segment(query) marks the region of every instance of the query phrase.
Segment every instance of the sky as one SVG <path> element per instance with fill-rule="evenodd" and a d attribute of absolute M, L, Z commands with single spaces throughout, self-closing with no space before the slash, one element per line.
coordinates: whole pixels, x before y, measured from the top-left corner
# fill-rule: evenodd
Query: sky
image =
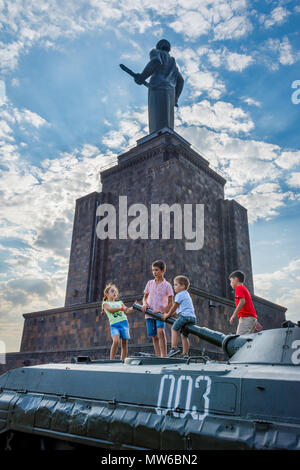
<path fill-rule="evenodd" d="M 118 154 L 135 145 L 137 139 L 147 134 L 147 93 L 145 87 L 136 85 L 118 66 L 122 63 L 140 73 L 149 59 L 149 52 L 161 38 L 169 39 L 171 51 L 186 82 L 176 112 L 176 130 L 227 179 L 225 197 L 234 199 L 247 208 L 256 295 L 287 307 L 287 319 L 300 321 L 300 243 L 300 153 L 299 130 L 300 98 L 300 1 L 255 0 L 70 0 L 63 2 L 56 0 L 16 0 L 12 2 L 0 1 L 0 332 L 0 340 L 5 342 L 7 352 L 19 351 L 25 313 L 63 306 L 64 302 L 75 202 L 77 198 L 94 191 L 101 191 L 100 170 L 105 166 L 114 164 Z"/>

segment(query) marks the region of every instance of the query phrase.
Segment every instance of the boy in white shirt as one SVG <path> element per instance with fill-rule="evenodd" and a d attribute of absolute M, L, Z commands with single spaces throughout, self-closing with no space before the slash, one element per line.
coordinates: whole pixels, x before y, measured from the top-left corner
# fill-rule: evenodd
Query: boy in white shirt
<path fill-rule="evenodd" d="M 174 290 L 176 294 L 174 300 L 174 302 L 170 310 L 161 316 L 164 321 L 169 317 L 174 316 L 177 312 L 179 316 L 173 324 L 171 332 L 171 343 L 172 347 L 169 352 L 168 357 L 176 356 L 181 350 L 177 347 L 179 338 L 179 333 L 181 330 L 181 335 L 183 351 L 183 357 L 188 357 L 189 349 L 190 343 L 189 345 L 188 335 L 184 327 L 185 325 L 189 324 L 191 325 L 196 323 L 196 318 L 192 300 L 187 290 L 190 284 L 189 279 L 185 276 L 177 276 L 174 280 Z"/>

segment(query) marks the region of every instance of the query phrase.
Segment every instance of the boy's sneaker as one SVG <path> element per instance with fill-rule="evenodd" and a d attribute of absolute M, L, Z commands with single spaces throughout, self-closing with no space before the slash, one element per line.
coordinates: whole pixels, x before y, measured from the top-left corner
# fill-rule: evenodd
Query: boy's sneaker
<path fill-rule="evenodd" d="M 183 359 L 187 360 L 188 358 L 189 360 L 189 356 L 190 355 L 187 354 L 183 355 Z"/>
<path fill-rule="evenodd" d="M 180 349 L 178 348 L 172 348 L 169 352 L 167 356 L 168 357 L 172 357 L 178 354 L 179 352 L 180 354 Z"/>

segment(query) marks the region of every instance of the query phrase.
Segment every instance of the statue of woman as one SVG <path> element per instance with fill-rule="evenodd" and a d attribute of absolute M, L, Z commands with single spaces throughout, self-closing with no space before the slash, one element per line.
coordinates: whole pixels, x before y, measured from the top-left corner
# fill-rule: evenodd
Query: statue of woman
<path fill-rule="evenodd" d="M 135 82 L 141 85 L 150 76 L 148 92 L 148 104 L 149 132 L 150 134 L 166 127 L 174 130 L 174 107 L 178 105 L 178 100 L 183 88 L 184 80 L 178 69 L 174 58 L 169 55 L 171 45 L 167 40 L 163 39 L 157 43 L 156 48 L 150 51 L 150 60 L 141 74 L 136 74 L 135 78 Z"/>

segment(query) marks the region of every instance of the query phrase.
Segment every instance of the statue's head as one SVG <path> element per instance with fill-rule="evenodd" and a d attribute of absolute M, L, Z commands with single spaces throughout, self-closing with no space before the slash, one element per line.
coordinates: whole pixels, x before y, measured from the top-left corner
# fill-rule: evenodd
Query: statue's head
<path fill-rule="evenodd" d="M 168 40 L 164 39 L 161 39 L 156 45 L 156 49 L 161 50 L 163 50 L 169 52 L 171 49 L 171 45 Z"/>

